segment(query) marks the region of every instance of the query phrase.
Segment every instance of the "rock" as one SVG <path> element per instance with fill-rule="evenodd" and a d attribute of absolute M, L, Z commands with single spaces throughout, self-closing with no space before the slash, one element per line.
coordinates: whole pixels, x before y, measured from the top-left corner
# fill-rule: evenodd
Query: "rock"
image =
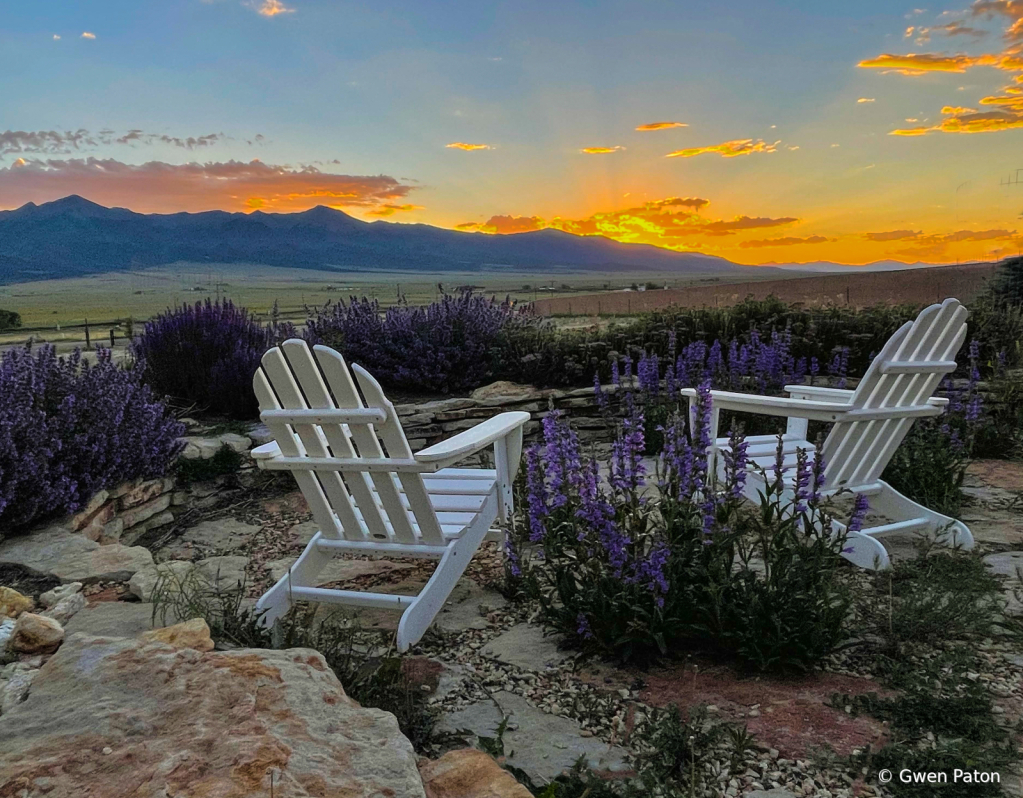
<path fill-rule="evenodd" d="M 247 452 L 253 444 L 248 437 L 234 433 L 225 433 L 218 436 L 187 436 L 181 439 L 185 442 L 185 447 L 181 454 L 182 459 L 210 459 L 225 445 L 234 451 L 240 453 Z"/>
<path fill-rule="evenodd" d="M 983 561 L 989 570 L 996 575 L 1007 577 L 1004 581 L 1004 593 L 1006 600 L 1006 611 L 1012 614 L 1023 614 L 1023 604 L 1020 599 L 1023 598 L 1023 584 L 1020 580 L 1020 572 L 1023 568 L 1023 552 L 1017 551 L 990 554 L 984 557 Z M 1022 594 L 1017 597 L 1017 592 Z"/>
<path fill-rule="evenodd" d="M 777 788 L 769 790 L 755 790 L 744 794 L 744 798 L 796 798 L 798 797 L 788 790 L 783 788 Z"/>
<path fill-rule="evenodd" d="M 0 618 L 16 618 L 24 612 L 33 610 L 34 605 L 34 601 L 31 597 L 25 596 L 12 588 L 0 586 Z"/>
<path fill-rule="evenodd" d="M 548 714 L 532 706 L 524 698 L 512 693 L 503 691 L 495 694 L 494 701 L 483 701 L 441 717 L 437 725 L 437 732 L 457 733 L 465 729 L 478 736 L 495 737 L 504 713 L 511 716 L 511 721 L 517 728 L 507 728 L 503 736 L 508 764 L 522 769 L 536 782 L 552 780 L 562 772 L 570 769 L 577 759 L 583 757 L 585 764 L 594 769 L 619 772 L 626 769 L 626 750 L 617 746 L 611 746 L 594 737 L 583 737 L 580 724 L 570 719 Z"/>
<path fill-rule="evenodd" d="M 52 607 L 64 599 L 81 591 L 83 586 L 81 582 L 73 582 L 58 586 L 49 591 L 43 593 L 40 597 L 40 602 L 44 608 L 48 608 Z"/>
<path fill-rule="evenodd" d="M 161 642 L 176 648 L 191 648 L 199 651 L 206 652 L 213 650 L 214 644 L 211 638 L 209 627 L 204 619 L 196 618 L 170 626 L 145 632 L 139 637 L 144 642 Z"/>
<path fill-rule="evenodd" d="M 276 775 L 275 794 L 295 798 L 319 796 L 426 798 L 413 750 L 390 713 L 361 707 L 346 697 L 340 684 L 319 653 L 308 649 L 205 652 L 130 639 L 104 639 L 78 634 L 71 636 L 35 677 L 28 699 L 0 717 L 0 795 L 92 796 L 102 798 L 129 795 L 231 796 L 235 798 L 265 798 L 271 794 L 271 778 Z"/>
<path fill-rule="evenodd" d="M 532 794 L 509 773 L 501 768 L 487 753 L 474 749 L 459 749 L 447 753 L 437 760 L 421 763 L 419 769 L 428 798 L 531 798 Z"/>
<path fill-rule="evenodd" d="M 196 548 L 213 550 L 232 551 L 243 548 L 249 544 L 253 537 L 262 531 L 262 527 L 245 523 L 231 518 L 224 518 L 216 520 L 203 522 L 186 530 L 180 537 L 179 541 L 193 544 Z"/>
<path fill-rule="evenodd" d="M 17 663 L 11 676 L 4 682 L 0 682 L 0 714 L 6 713 L 13 709 L 15 705 L 24 701 L 28 694 L 32 683 L 39 671 L 38 667 L 32 667 Z"/>
<path fill-rule="evenodd" d="M 245 569 L 249 560 L 243 556 L 219 556 L 206 559 L 194 564 L 186 561 L 169 561 L 158 564 L 152 564 L 134 574 L 129 583 L 129 592 L 143 601 L 150 601 L 158 581 L 163 576 L 162 590 L 178 591 L 190 581 L 195 581 L 206 587 L 212 586 L 224 590 L 231 590 L 236 588 L 239 582 L 245 582 Z"/>
<path fill-rule="evenodd" d="M 12 618 L 3 618 L 0 622 L 0 653 L 2 653 L 6 648 L 14 629 L 16 622 L 16 620 Z"/>
<path fill-rule="evenodd" d="M 533 386 L 520 384 L 508 381 L 497 381 L 476 389 L 469 396 L 475 400 L 485 400 L 498 399 L 509 402 L 528 400 L 536 397 L 539 392 Z"/>
<path fill-rule="evenodd" d="M 108 499 L 110 493 L 106 490 L 100 490 L 93 496 L 83 509 L 73 516 L 70 521 L 70 525 L 71 529 L 77 531 L 88 525 L 94 516 Z"/>
<path fill-rule="evenodd" d="M 59 645 L 64 637 L 64 631 L 60 623 L 51 618 L 27 612 L 20 615 L 16 622 L 7 647 L 16 652 L 31 654 L 49 651 Z"/>
<path fill-rule="evenodd" d="M 86 603 L 85 596 L 80 592 L 69 595 L 62 599 L 54 606 L 40 613 L 42 616 L 54 619 L 63 626 L 78 612 L 85 607 Z"/>
<path fill-rule="evenodd" d="M 486 657 L 530 671 L 541 671 L 561 664 L 571 658 L 571 653 L 559 651 L 557 646 L 560 636 L 544 636 L 542 627 L 522 622 L 512 627 L 486 645 L 481 652 Z"/>
<path fill-rule="evenodd" d="M 152 564 L 152 554 L 144 547 L 131 547 L 118 544 L 111 544 L 99 547 L 80 558 L 63 560 L 50 572 L 66 583 L 78 581 L 84 584 L 99 582 L 126 582 L 139 570 Z"/>
<path fill-rule="evenodd" d="M 65 583 L 78 581 L 86 584 L 98 581 L 126 581 L 140 568 L 152 562 L 152 556 L 146 549 L 139 547 L 128 547 L 117 544 L 102 546 L 62 527 L 51 527 L 47 529 L 0 543 L 0 564 L 18 565 L 35 574 L 55 576 Z"/>
<path fill-rule="evenodd" d="M 170 477 L 154 479 L 133 484 L 123 495 L 120 500 L 121 509 L 129 509 L 145 503 L 173 489 L 175 481 Z"/>
<path fill-rule="evenodd" d="M 170 506 L 172 494 L 165 493 L 120 514 L 119 518 L 123 522 L 123 529 L 130 529 L 145 521 L 166 511 Z"/>
<path fill-rule="evenodd" d="M 315 582 L 319 585 L 335 582 L 344 582 L 364 576 L 411 570 L 414 566 L 407 563 L 397 563 L 386 560 L 355 560 L 336 557 L 325 565 L 317 576 Z M 287 557 L 265 563 L 274 582 L 278 580 L 287 572 L 289 567 L 296 561 L 297 557 Z"/>
<path fill-rule="evenodd" d="M 65 627 L 65 634 L 84 633 L 89 635 L 105 637 L 134 637 L 146 630 L 153 628 L 153 604 L 118 601 L 105 601 L 96 603 L 81 610 L 70 619 Z M 156 625 L 161 625 L 159 616 Z"/>
<path fill-rule="evenodd" d="M 492 626 L 483 615 L 481 611 L 497 609 L 505 606 L 507 602 L 499 592 L 482 588 L 473 581 L 464 578 L 461 582 L 469 584 L 467 593 L 460 601 L 454 596 L 443 607 L 436 617 L 434 623 L 441 631 L 457 633 L 469 629 L 483 629 Z"/>
<path fill-rule="evenodd" d="M 257 423 L 249 427 L 246 433 L 254 446 L 261 446 L 275 440 L 275 436 L 264 423 Z"/>
<path fill-rule="evenodd" d="M 59 526 L 54 526 L 25 535 L 8 539 L 0 543 L 0 564 L 18 565 L 35 574 L 48 575 L 63 561 L 80 557 L 98 548 L 98 544 Z"/>

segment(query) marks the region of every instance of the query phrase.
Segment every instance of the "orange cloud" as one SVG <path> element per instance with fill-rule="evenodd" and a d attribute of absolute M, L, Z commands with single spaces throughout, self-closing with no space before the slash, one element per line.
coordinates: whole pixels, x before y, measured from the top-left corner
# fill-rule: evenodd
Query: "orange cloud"
<path fill-rule="evenodd" d="M 858 104 L 870 103 L 874 103 L 876 101 L 875 98 L 859 98 L 857 101 Z"/>
<path fill-rule="evenodd" d="M 458 149 L 461 150 L 466 151 L 487 150 L 492 149 L 490 145 L 484 144 L 474 144 L 462 142 L 454 142 L 446 145 L 446 148 Z"/>
<path fill-rule="evenodd" d="M 739 248 L 758 248 L 780 246 L 786 246 L 806 244 L 816 244 L 833 242 L 838 239 L 825 237 L 818 235 L 815 235 L 804 238 L 794 237 L 785 237 L 773 239 L 748 240 L 740 243 Z"/>
<path fill-rule="evenodd" d="M 941 113 L 945 115 L 958 115 L 976 113 L 976 109 L 959 106 L 945 106 L 941 109 Z"/>
<path fill-rule="evenodd" d="M 176 164 L 154 161 L 138 165 L 91 157 L 83 159 L 20 159 L 8 167 L 0 167 L 0 207 L 16 207 L 28 201 L 43 203 L 75 192 L 107 206 L 125 206 L 143 212 L 197 211 L 217 209 L 238 210 L 255 207 L 285 212 L 305 210 L 317 204 L 372 210 L 386 204 L 400 204 L 415 187 L 386 175 L 365 176 L 332 174 L 310 166 L 297 169 L 286 166 L 266 164 L 258 160 Z"/>
<path fill-rule="evenodd" d="M 663 122 L 658 122 L 642 124 L 636 127 L 635 130 L 643 132 L 654 131 L 665 129 L 683 127 L 688 127 L 688 124 L 674 121 L 661 121 Z"/>
<path fill-rule="evenodd" d="M 732 157 L 757 153 L 766 153 L 775 152 L 777 145 L 781 142 L 767 143 L 762 140 L 745 139 L 730 141 L 715 145 L 678 150 L 667 154 L 666 157 L 681 157 L 686 158 L 704 154 L 714 153 L 719 154 L 723 157 Z"/>
<path fill-rule="evenodd" d="M 295 9 L 287 6 L 280 0 L 251 0 L 245 4 L 254 10 L 259 14 L 266 17 L 271 18 L 281 14 L 287 14 L 294 13 Z"/>
<path fill-rule="evenodd" d="M 977 56 L 971 56 L 963 54 L 951 56 L 936 54 L 915 54 L 911 53 L 906 55 L 884 54 L 859 62 L 858 66 L 862 68 L 877 68 L 894 70 L 909 75 L 921 75 L 932 71 L 961 73 L 974 66 L 999 64 L 1001 56 L 988 54 Z"/>
<path fill-rule="evenodd" d="M 544 228 L 546 224 L 542 218 L 537 216 L 525 217 L 518 217 L 509 215 L 493 216 L 483 225 L 479 229 L 485 232 L 504 234 L 510 234 L 534 231 Z"/>
<path fill-rule="evenodd" d="M 609 154 L 626 149 L 620 145 L 616 145 L 611 147 L 589 147 L 581 149 L 580 152 L 584 154 Z"/>
<path fill-rule="evenodd" d="M 873 233 L 873 232 L 863 233 L 864 237 L 872 241 L 879 242 L 883 242 L 896 240 L 913 239 L 921 235 L 921 231 L 903 230 L 890 231 Z"/>
<path fill-rule="evenodd" d="M 81 34 L 81 38 L 92 40 L 96 40 L 96 34 L 86 31 Z"/>
<path fill-rule="evenodd" d="M 898 129 L 890 131 L 889 135 L 904 136 L 915 136 L 926 135 L 932 132 L 959 133 L 979 133 L 994 132 L 1023 127 L 1023 113 L 1017 113 L 1010 111 L 990 111 L 992 112 L 972 113 L 950 116 L 934 126 L 905 129 Z"/>
<path fill-rule="evenodd" d="M 404 212 L 424 210 L 424 206 L 409 204 L 393 204 L 387 203 L 367 212 L 369 216 L 385 217 L 390 216 L 398 212 Z"/>

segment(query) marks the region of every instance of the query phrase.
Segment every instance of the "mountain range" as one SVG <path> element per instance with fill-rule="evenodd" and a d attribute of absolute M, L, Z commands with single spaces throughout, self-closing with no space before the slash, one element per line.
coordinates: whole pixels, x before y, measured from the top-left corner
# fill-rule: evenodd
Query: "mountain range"
<path fill-rule="evenodd" d="M 297 214 L 213 211 L 197 213 L 143 214 L 120 208 L 108 208 L 75 195 L 43 204 L 29 203 L 15 210 L 0 212 L 0 283 L 60 278 L 165 265 L 178 262 L 258 264 L 266 266 L 351 271 L 416 271 L 431 272 L 506 269 L 512 271 L 596 271 L 629 270 L 639 272 L 737 274 L 749 268 L 714 256 L 675 252 L 650 245 L 621 243 L 599 236 L 578 236 L 552 229 L 504 235 L 454 231 L 428 225 L 359 220 L 343 212 L 322 205 Z"/>

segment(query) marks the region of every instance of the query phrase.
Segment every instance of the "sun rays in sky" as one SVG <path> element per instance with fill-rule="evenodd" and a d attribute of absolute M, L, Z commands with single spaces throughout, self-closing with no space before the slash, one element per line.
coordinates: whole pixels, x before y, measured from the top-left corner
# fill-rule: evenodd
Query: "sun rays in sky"
<path fill-rule="evenodd" d="M 44 14 L 28 4 L 14 11 L 0 35 L 0 65 L 29 76 L 8 89 L 0 138 L 0 209 L 77 193 L 101 203 L 150 213 L 209 210 L 292 212 L 323 204 L 372 220 L 423 222 L 479 234 L 512 234 L 547 228 L 720 256 L 744 263 L 895 260 L 944 262 L 1015 254 L 1023 245 L 1023 184 L 1013 182 L 1023 160 L 1023 0 L 985 0 L 924 10 L 871 0 L 855 5 L 824 2 L 815 12 L 744 0 L 728 10 L 717 4 L 650 4 L 628 16 L 613 4 L 454 3 L 442 13 L 409 3 L 389 8 L 315 0 L 184 0 L 173 8 L 115 0 L 89 6 L 64 0 Z"/>

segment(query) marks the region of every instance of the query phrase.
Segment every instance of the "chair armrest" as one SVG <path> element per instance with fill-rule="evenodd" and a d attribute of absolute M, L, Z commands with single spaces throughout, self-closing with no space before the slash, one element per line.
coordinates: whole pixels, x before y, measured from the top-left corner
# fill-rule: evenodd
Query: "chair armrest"
<path fill-rule="evenodd" d="M 804 399 L 811 399 L 817 401 L 832 402 L 840 404 L 848 404 L 854 392 L 848 389 L 838 389 L 806 385 L 793 384 L 784 386 L 784 391 L 789 394 L 791 398 Z"/>
<path fill-rule="evenodd" d="M 520 411 L 502 413 L 460 433 L 420 451 L 414 455 L 416 461 L 424 463 L 459 459 L 479 451 L 520 428 L 530 419 L 529 413 Z"/>
<path fill-rule="evenodd" d="M 250 450 L 249 455 L 256 460 L 267 460 L 275 458 L 281 455 L 280 449 L 276 441 L 272 441 Z"/>
<path fill-rule="evenodd" d="M 724 409 L 762 415 L 782 417 L 793 417 L 832 422 L 836 421 L 852 408 L 844 404 L 840 405 L 833 402 L 814 401 L 782 397 L 765 396 L 713 390 L 711 394 L 714 409 Z M 697 397 L 697 389 L 687 388 L 681 391 L 691 402 Z"/>

